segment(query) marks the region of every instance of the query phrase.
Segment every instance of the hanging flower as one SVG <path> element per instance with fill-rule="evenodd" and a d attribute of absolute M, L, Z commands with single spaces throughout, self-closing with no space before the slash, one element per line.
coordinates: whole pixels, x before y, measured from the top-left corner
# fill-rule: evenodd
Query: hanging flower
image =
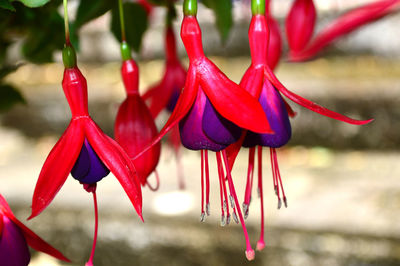
<path fill-rule="evenodd" d="M 36 250 L 47 254 L 65 262 L 71 262 L 66 257 L 57 250 L 42 239 L 17 219 L 14 215 L 4 197 L 0 193 L 0 264 L 3 266 L 21 266 L 28 265 L 30 261 L 30 254 L 28 245 Z"/>
<path fill-rule="evenodd" d="M 310 40 L 313 34 L 314 29 L 317 16 L 316 9 L 313 0 L 295 0 L 287 16 L 286 21 L 286 33 L 290 51 L 294 53 L 303 50 Z"/>
<path fill-rule="evenodd" d="M 262 134 L 249 131 L 245 132 L 238 142 L 228 147 L 227 150 L 229 161 L 229 166 L 232 167 L 235 159 L 242 145 L 250 148 L 249 153 L 249 164 L 246 189 L 243 205 L 243 211 L 246 218 L 248 216 L 253 180 L 255 153 L 256 146 L 258 146 L 258 187 L 261 203 L 261 234 L 257 246 L 258 251 L 265 247 L 264 236 L 264 231 L 262 173 L 262 147 L 270 147 L 271 163 L 274 187 L 278 200 L 278 208 L 281 208 L 282 202 L 287 206 L 287 200 L 284 191 L 278 164 L 276 149 L 286 144 L 291 139 L 291 129 L 289 116 L 294 116 L 295 114 L 286 101 L 281 96 L 280 92 L 293 101 L 319 114 L 352 124 L 359 125 L 368 123 L 373 120 L 360 121 L 352 119 L 340 114 L 327 109 L 297 95 L 291 92 L 284 87 L 274 75 L 268 64 L 268 40 L 269 36 L 268 25 L 268 20 L 264 17 L 265 8 L 262 2 L 254 0 L 252 4 L 253 15 L 249 30 L 249 40 L 252 59 L 252 63 L 242 78 L 240 85 L 248 91 L 259 100 L 267 117 L 271 128 L 276 134 Z"/>
<path fill-rule="evenodd" d="M 231 217 L 229 205 L 232 209 L 233 219 L 237 222 L 241 222 L 246 241 L 246 255 L 249 260 L 254 259 L 254 252 L 251 247 L 232 179 L 226 153 L 222 150 L 241 137 L 241 127 L 260 133 L 272 133 L 260 103 L 247 92 L 226 77 L 204 54 L 202 44 L 201 31 L 196 18 L 197 10 L 197 0 L 184 0 L 184 16 L 181 31 L 181 37 L 185 46 L 190 62 L 185 86 L 169 119 L 153 143 L 158 141 L 172 128 L 179 122 L 181 140 L 185 147 L 192 150 L 201 150 L 201 166 L 202 201 L 201 220 L 204 221 L 205 215 L 209 215 L 209 183 L 208 150 L 215 151 L 216 155 L 220 185 L 221 207 L 221 225 L 229 224 Z M 207 202 L 204 209 L 204 194 Z"/>
<path fill-rule="evenodd" d="M 400 0 L 383 0 L 366 4 L 360 7 L 354 9 L 340 16 L 334 20 L 317 34 L 315 38 L 305 47 L 300 50 L 291 52 L 289 56 L 291 61 L 302 61 L 307 60 L 314 56 L 324 48 L 333 42 L 337 39 L 381 18 L 388 15 L 399 11 L 400 5 Z"/>
<path fill-rule="evenodd" d="M 139 78 L 139 70 L 137 65 L 128 52 L 122 63 L 121 72 L 125 88 L 128 96 L 119 108 L 115 123 L 115 139 L 124 149 L 131 158 L 135 157 L 138 153 L 146 147 L 158 133 L 157 129 L 152 116 L 148 108 L 139 94 L 138 86 Z M 158 177 L 155 169 L 160 158 L 161 144 L 158 143 L 141 156 L 133 160 L 135 166 L 142 185 L 148 184 L 147 179 L 152 172 L 155 172 L 158 181 Z M 122 47 L 126 46 L 128 50 L 127 43 L 123 43 Z"/>

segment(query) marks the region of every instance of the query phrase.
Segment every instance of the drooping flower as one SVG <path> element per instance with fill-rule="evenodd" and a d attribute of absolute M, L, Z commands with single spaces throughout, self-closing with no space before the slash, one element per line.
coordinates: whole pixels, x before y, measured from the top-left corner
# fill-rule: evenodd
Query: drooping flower
<path fill-rule="evenodd" d="M 23 224 L 15 217 L 4 197 L 0 193 L 0 264 L 3 266 L 25 266 L 29 264 L 30 260 L 30 254 L 28 245 L 36 250 L 47 254 L 65 262 L 71 262 L 63 254 L 46 242 Z"/>
<path fill-rule="evenodd" d="M 208 150 L 215 151 L 218 167 L 218 173 L 220 184 L 221 206 L 222 217 L 220 224 L 224 225 L 230 221 L 229 205 L 231 206 L 233 217 L 238 223 L 240 219 L 246 240 L 246 255 L 249 260 L 254 259 L 254 252 L 251 247 L 232 179 L 226 154 L 223 150 L 241 136 L 241 127 L 260 133 L 272 133 L 260 103 L 242 88 L 230 80 L 204 55 L 200 28 L 196 18 L 197 10 L 197 0 L 184 0 L 184 16 L 181 31 L 181 37 L 185 46 L 190 62 L 185 86 L 169 119 L 154 142 L 158 141 L 172 128 L 179 122 L 181 140 L 184 146 L 192 150 L 201 150 L 202 164 L 201 177 L 202 191 L 202 203 L 201 220 L 205 220 L 205 214 L 209 215 L 209 195 Z M 204 194 L 207 200 L 204 209 Z M 204 184 L 206 188 L 204 193 Z"/>
<path fill-rule="evenodd" d="M 181 91 L 185 84 L 186 76 L 186 70 L 182 65 L 177 54 L 176 40 L 172 24 L 173 19 L 176 17 L 176 12 L 174 6 L 169 4 L 166 22 L 165 43 L 165 49 L 166 57 L 164 74 L 161 81 L 150 87 L 143 96 L 143 98 L 148 104 L 150 111 L 155 119 L 160 114 L 162 110 L 166 110 L 172 112 L 175 107 Z M 181 144 L 178 126 L 175 126 L 167 136 L 167 142 L 171 145 L 174 150 L 177 164 L 178 178 L 179 188 L 183 189 L 185 187 L 181 162 Z"/>
<path fill-rule="evenodd" d="M 388 15 L 399 11 L 400 7 L 400 0 L 383 0 L 366 4 L 343 14 L 334 20 L 317 34 L 313 40 L 305 47 L 298 51 L 293 51 L 289 56 L 290 60 L 295 61 L 302 61 L 307 60 L 314 56 L 324 48 L 339 38 L 381 18 Z"/>
<path fill-rule="evenodd" d="M 313 34 L 317 15 L 315 7 L 313 0 L 295 0 L 287 16 L 286 21 L 286 32 L 288 43 L 290 48 L 290 52 L 294 53 L 303 50 L 310 40 Z"/>
<path fill-rule="evenodd" d="M 245 131 L 239 141 L 229 146 L 227 150 L 229 161 L 229 166 L 232 167 L 237 154 L 242 146 L 249 147 L 249 164 L 246 189 L 243 205 L 243 211 L 246 218 L 248 214 L 252 188 L 256 145 L 258 147 L 258 187 L 261 203 L 261 233 L 260 238 L 257 244 L 257 249 L 261 249 L 265 246 L 264 237 L 264 231 L 262 173 L 262 147 L 270 147 L 271 165 L 272 170 L 274 187 L 278 200 L 278 208 L 281 208 L 282 200 L 287 207 L 287 200 L 284 191 L 279 169 L 278 164 L 276 149 L 284 145 L 290 140 L 291 134 L 291 129 L 289 116 L 294 116 L 295 114 L 286 101 L 282 98 L 281 93 L 293 101 L 319 114 L 352 124 L 359 125 L 368 123 L 373 120 L 360 121 L 352 119 L 340 114 L 327 109 L 297 95 L 286 89 L 279 81 L 273 73 L 268 64 L 268 40 L 269 36 L 268 25 L 268 21 L 264 15 L 265 10 L 262 1 L 252 0 L 252 7 L 253 15 L 249 30 L 249 40 L 251 52 L 252 63 L 242 78 L 240 85 L 252 94 L 261 104 L 269 122 L 271 128 L 276 134 L 261 134 L 249 131 Z"/>
<path fill-rule="evenodd" d="M 96 240 L 98 224 L 96 189 L 97 183 L 111 171 L 121 184 L 139 216 L 142 220 L 142 199 L 140 183 L 134 165 L 124 150 L 112 139 L 103 133 L 89 115 L 88 111 L 87 86 L 86 80 L 77 66 L 75 52 L 68 40 L 63 52 L 63 61 L 65 66 L 64 75 L 62 83 L 63 89 L 71 110 L 72 117 L 68 127 L 48 156 L 43 166 L 34 191 L 32 202 L 32 212 L 29 220 L 40 214 L 51 202 L 61 188 L 70 173 L 83 185 L 85 190 L 92 193 L 95 206 L 95 234 L 92 252 L 87 265 L 92 265 Z"/>
<path fill-rule="evenodd" d="M 132 159 L 149 144 L 158 132 L 152 116 L 142 97 L 139 94 L 138 85 L 139 87 L 139 69 L 136 63 L 130 56 L 130 49 L 124 41 L 121 49 L 128 49 L 127 56 L 123 59 L 121 71 L 123 82 L 127 93 L 127 97 L 118 110 L 114 128 L 116 141 L 120 144 Z M 158 143 L 139 157 L 133 160 L 138 175 L 143 186 L 147 184 L 151 188 L 147 180 L 150 174 L 154 171 L 158 182 L 158 175 L 155 169 L 159 161 L 162 144 Z"/>

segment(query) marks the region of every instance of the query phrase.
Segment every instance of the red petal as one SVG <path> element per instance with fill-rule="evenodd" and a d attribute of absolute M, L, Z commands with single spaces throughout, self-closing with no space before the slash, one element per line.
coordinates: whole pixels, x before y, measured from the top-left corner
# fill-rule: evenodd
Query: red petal
<path fill-rule="evenodd" d="M 3 219 L 3 215 L 0 211 L 0 240 L 2 235 L 4 224 Z"/>
<path fill-rule="evenodd" d="M 256 68 L 251 65 L 245 73 L 240 83 L 240 86 L 248 92 L 255 98 L 258 99 L 260 96 L 262 90 L 264 75 L 264 71 L 263 67 Z"/>
<path fill-rule="evenodd" d="M 248 131 L 244 130 L 239 140 L 236 142 L 230 145 L 225 149 L 227 154 L 229 169 L 233 170 L 234 163 L 239 152 L 241 148 L 245 138 L 247 132 Z"/>
<path fill-rule="evenodd" d="M 168 133 L 189 111 L 192 106 L 197 95 L 197 91 L 199 86 L 198 79 L 196 76 L 196 69 L 192 67 L 189 68 L 185 86 L 180 95 L 177 103 L 174 110 L 168 120 L 164 126 L 160 131 L 157 137 L 141 152 L 136 156 L 132 159 L 134 160 L 139 157 L 149 149 L 160 141 L 164 135 Z"/>
<path fill-rule="evenodd" d="M 81 122 L 84 118 L 76 120 L 72 120 L 66 130 L 48 156 L 43 166 L 36 185 L 32 201 L 32 211 L 31 216 L 27 219 L 30 219 L 36 216 L 48 206 L 56 195 L 66 180 L 78 157 L 83 144 L 84 138 Z"/>
<path fill-rule="evenodd" d="M 220 114 L 240 127 L 259 133 L 274 133 L 270 128 L 267 118 L 258 100 L 255 98 L 241 87 L 226 77 L 212 62 L 206 59 L 201 63 L 199 64 L 198 69 L 200 84 L 205 93 L 213 105 Z"/>
<path fill-rule="evenodd" d="M 265 67 L 265 75 L 278 90 L 287 97 L 294 102 L 310 110 L 325 116 L 341 121 L 351 124 L 357 125 L 361 125 L 366 124 L 374 120 L 373 119 L 365 120 L 356 120 L 330 110 L 315 103 L 296 94 L 292 92 L 285 88 L 283 84 L 279 81 L 269 67 Z"/>
<path fill-rule="evenodd" d="M 61 252 L 54 248 L 42 239 L 17 219 L 12 212 L 8 204 L 2 195 L 0 195 L 0 210 L 15 224 L 20 228 L 28 244 L 29 245 L 36 250 L 43 252 L 63 261 L 70 262 L 70 260 L 64 256 Z M 0 213 L 0 237 L 1 235 L 3 223 L 3 220 Z"/>
<path fill-rule="evenodd" d="M 400 5 L 400 1 L 396 0 L 385 0 L 383 1 L 373 2 L 350 11 L 339 17 L 333 21 L 324 29 L 320 32 L 307 48 L 299 52 L 290 54 L 290 59 L 294 61 L 303 61 L 312 57 L 325 47 L 338 38 L 344 35 L 356 30 L 365 25 L 381 18 L 393 12 L 396 12 Z"/>
<path fill-rule="evenodd" d="M 104 134 L 98 126 L 91 119 L 85 125 L 85 130 L 86 136 L 91 146 L 92 146 L 96 153 L 102 161 L 118 180 L 124 189 L 140 218 L 143 220 L 142 215 L 142 196 L 139 178 L 138 177 L 133 163 L 123 149 L 113 140 Z"/>

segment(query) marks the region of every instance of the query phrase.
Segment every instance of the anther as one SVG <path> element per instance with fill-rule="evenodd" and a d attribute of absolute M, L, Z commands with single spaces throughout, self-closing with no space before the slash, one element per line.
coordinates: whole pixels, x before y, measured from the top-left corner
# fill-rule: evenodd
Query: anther
<path fill-rule="evenodd" d="M 227 217 L 226 221 L 226 225 L 229 225 L 231 220 L 231 216 L 230 213 Z"/>
<path fill-rule="evenodd" d="M 200 216 L 200 222 L 204 222 L 205 220 L 205 214 L 203 211 Z"/>
<path fill-rule="evenodd" d="M 276 208 L 281 209 L 282 205 L 282 202 L 280 198 L 278 201 L 278 207 Z"/>
<path fill-rule="evenodd" d="M 235 212 L 233 212 L 233 218 L 237 225 L 239 222 L 239 220 Z"/>
<path fill-rule="evenodd" d="M 223 214 L 221 217 L 221 225 L 223 228 L 226 224 L 225 220 L 225 216 Z"/>
<path fill-rule="evenodd" d="M 210 216 L 210 203 L 207 203 L 206 206 L 206 212 L 207 216 Z"/>

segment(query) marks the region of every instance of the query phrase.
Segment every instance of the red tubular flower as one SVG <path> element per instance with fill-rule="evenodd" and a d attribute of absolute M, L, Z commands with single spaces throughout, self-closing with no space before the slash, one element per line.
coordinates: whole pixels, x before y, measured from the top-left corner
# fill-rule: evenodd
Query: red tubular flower
<path fill-rule="evenodd" d="M 286 21 L 286 33 L 288 42 L 291 52 L 295 52 L 303 50 L 310 40 L 313 34 L 314 29 L 317 15 L 313 0 L 295 0 L 287 16 Z"/>
<path fill-rule="evenodd" d="M 46 242 L 18 220 L 14 215 L 4 197 L 0 193 L 0 264 L 3 266 L 14 266 L 16 265 L 21 266 L 28 265 L 30 260 L 30 255 L 28 245 L 36 250 L 47 254 L 63 261 L 70 262 L 63 254 Z"/>
<path fill-rule="evenodd" d="M 74 166 L 85 158 L 86 150 L 93 150 L 100 160 L 115 176 L 120 182 L 140 217 L 142 217 L 142 201 L 140 183 L 137 176 L 135 168 L 129 157 L 117 143 L 102 132 L 89 115 L 87 103 L 87 85 L 86 80 L 76 65 L 76 57 L 74 52 L 72 46 L 66 46 L 63 51 L 63 55 L 67 55 L 71 58 L 64 60 L 66 66 L 62 83 L 63 88 L 71 110 L 72 118 L 68 127 L 60 139 L 51 151 L 44 164 L 36 185 L 32 201 L 32 213 L 29 219 L 35 217 L 47 207 L 61 188 Z M 97 156 L 88 157 L 89 164 L 86 170 L 79 171 L 81 179 L 91 170 L 90 163 Z M 94 179 L 84 184 L 95 184 L 98 180 Z M 99 176 L 96 178 L 100 179 L 104 176 Z"/>
<path fill-rule="evenodd" d="M 333 21 L 320 32 L 316 36 L 306 47 L 299 51 L 295 51 L 289 55 L 291 61 L 302 61 L 307 60 L 314 56 L 324 48 L 337 39 L 358 29 L 363 26 L 375 21 L 385 16 L 398 11 L 400 7 L 400 0 L 384 0 L 382 1 L 377 1 L 354 9 L 344 14 Z"/>
<path fill-rule="evenodd" d="M 241 146 L 250 147 L 249 156 L 249 164 L 245 197 L 243 205 L 243 211 L 246 218 L 248 214 L 253 180 L 255 149 L 258 145 L 258 190 L 260 194 L 262 219 L 261 217 L 261 234 L 257 246 L 258 251 L 265 246 L 264 237 L 264 231 L 262 173 L 262 146 L 270 147 L 271 163 L 275 191 L 278 198 L 278 208 L 281 208 L 281 194 L 286 207 L 287 203 L 279 170 L 277 158 L 276 149 L 286 144 L 289 140 L 291 136 L 291 129 L 289 120 L 289 116 L 295 116 L 294 112 L 281 96 L 280 92 L 293 101 L 317 113 L 342 121 L 352 124 L 359 125 L 366 124 L 372 120 L 361 121 L 352 119 L 327 109 L 297 95 L 291 92 L 284 87 L 274 75 L 268 64 L 268 59 L 267 55 L 269 34 L 267 20 L 264 15 L 264 5 L 258 0 L 253 0 L 252 5 L 253 16 L 249 30 L 249 40 L 251 52 L 252 63 L 242 78 L 240 85 L 248 91 L 259 100 L 268 119 L 271 128 L 276 134 L 260 134 L 249 131 L 243 133 L 239 141 L 227 148 L 230 169 L 232 167 L 237 154 Z"/>
<path fill-rule="evenodd" d="M 139 70 L 136 62 L 132 59 L 122 61 L 121 73 L 127 94 L 127 98 L 121 105 L 118 111 L 115 124 L 115 139 L 124 149 L 131 158 L 135 157 L 138 153 L 144 149 L 158 133 L 157 129 L 152 116 L 148 108 L 139 94 L 138 88 L 139 74 Z M 147 179 L 150 174 L 154 172 L 160 157 L 161 145 L 159 142 L 141 156 L 133 160 L 135 166 L 142 185 L 148 184 Z"/>
<path fill-rule="evenodd" d="M 157 138 L 153 142 L 157 142 L 172 128 L 179 122 L 181 139 L 184 146 L 193 150 L 201 150 L 202 164 L 201 176 L 202 192 L 202 202 L 201 221 L 205 220 L 205 214 L 209 215 L 209 186 L 208 155 L 207 150 L 211 150 L 216 152 L 220 185 L 221 205 L 222 218 L 221 225 L 229 224 L 230 216 L 229 205 L 232 209 L 232 214 L 235 221 L 241 222 L 246 241 L 246 255 L 249 260 L 254 259 L 254 252 L 251 247 L 232 179 L 225 151 L 220 152 L 240 136 L 240 127 L 261 133 L 273 133 L 270 129 L 269 125 L 260 103 L 247 92 L 229 79 L 204 55 L 200 28 L 196 18 L 197 10 L 197 0 L 184 0 L 184 15 L 181 31 L 181 37 L 185 46 L 190 62 L 185 86 L 180 96 L 173 112 Z M 206 210 L 204 210 L 204 184 L 206 188 Z"/>

